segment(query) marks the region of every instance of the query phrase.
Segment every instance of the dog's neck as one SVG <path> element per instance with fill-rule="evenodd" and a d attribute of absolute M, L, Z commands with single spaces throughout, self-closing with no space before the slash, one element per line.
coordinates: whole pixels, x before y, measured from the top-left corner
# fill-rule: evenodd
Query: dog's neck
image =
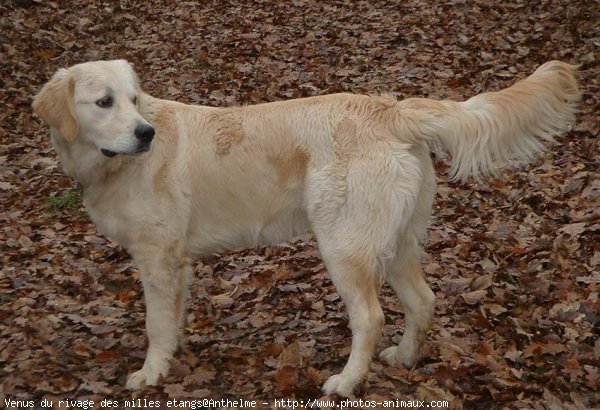
<path fill-rule="evenodd" d="M 57 129 L 51 128 L 51 138 L 54 146 L 58 153 L 64 172 L 75 179 L 80 184 L 83 191 L 87 195 L 98 189 L 102 189 L 110 180 L 110 176 L 125 166 L 127 166 L 133 160 L 122 155 L 111 158 L 106 157 L 91 143 L 81 139 L 69 143 L 62 138 Z"/>

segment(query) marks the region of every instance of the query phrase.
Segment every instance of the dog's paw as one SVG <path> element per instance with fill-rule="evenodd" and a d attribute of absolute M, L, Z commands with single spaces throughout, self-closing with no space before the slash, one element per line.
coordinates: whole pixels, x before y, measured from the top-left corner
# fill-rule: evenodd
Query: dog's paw
<path fill-rule="evenodd" d="M 348 376 L 344 376 L 342 373 L 335 375 L 331 376 L 324 384 L 322 388 L 323 394 L 329 395 L 336 394 L 342 397 L 348 397 L 353 391 L 360 381 Z"/>
<path fill-rule="evenodd" d="M 127 380 L 126 387 L 129 390 L 139 390 L 147 386 L 157 385 L 156 384 L 158 380 L 158 375 L 154 376 L 155 375 L 148 375 L 144 369 L 135 372 L 130 375 Z"/>
<path fill-rule="evenodd" d="M 143 366 L 139 371 L 133 373 L 129 376 L 125 387 L 130 390 L 139 390 L 146 386 L 153 386 L 157 385 L 160 377 L 163 376 L 167 376 L 169 372 L 170 360 L 171 355 L 161 353 L 160 351 L 150 350 L 147 356 Z"/>
<path fill-rule="evenodd" d="M 133 373 L 129 376 L 125 387 L 129 390 L 139 390 L 147 386 L 154 386 L 158 384 L 158 380 L 161 375 L 161 371 L 153 371 L 150 369 L 143 367 L 142 369 Z"/>
<path fill-rule="evenodd" d="M 398 346 L 392 346 L 383 350 L 379 355 L 379 359 L 383 362 L 390 366 L 397 367 L 403 365 L 407 368 L 411 368 L 415 365 L 418 360 L 418 356 L 415 354 L 411 354 L 408 349 L 403 349 Z"/>

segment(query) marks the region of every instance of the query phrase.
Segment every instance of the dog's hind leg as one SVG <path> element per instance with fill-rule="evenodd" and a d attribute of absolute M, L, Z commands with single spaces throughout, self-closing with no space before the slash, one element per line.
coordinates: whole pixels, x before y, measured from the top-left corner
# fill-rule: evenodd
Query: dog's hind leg
<path fill-rule="evenodd" d="M 327 394 L 335 393 L 346 397 L 366 378 L 374 350 L 381 334 L 384 318 L 378 299 L 378 292 L 384 277 L 386 264 L 395 257 L 398 234 L 406 228 L 418 205 L 417 197 L 423 180 L 422 161 L 428 158 L 425 145 L 416 147 L 394 141 L 390 138 L 378 137 L 379 143 L 355 149 L 345 141 L 353 137 L 353 123 L 349 120 L 342 123 L 333 140 L 337 143 L 332 162 L 307 176 L 307 204 L 309 218 L 325 263 L 339 294 L 346 304 L 353 336 L 351 352 L 348 362 L 341 373 L 333 376 L 324 384 L 323 391 Z M 376 138 L 366 133 L 361 139 Z"/>
<path fill-rule="evenodd" d="M 398 296 L 405 309 L 405 329 L 404 334 L 399 345 L 386 348 L 380 354 L 380 359 L 390 365 L 396 366 L 400 364 L 411 367 L 417 362 L 421 348 L 425 340 L 434 315 L 435 303 L 435 295 L 428 286 L 424 278 L 419 259 L 420 252 L 416 244 L 397 254 L 397 258 L 386 268 L 386 279 Z"/>
<path fill-rule="evenodd" d="M 377 296 L 383 279 L 383 262 L 394 249 L 396 231 L 403 211 L 394 212 L 403 205 L 398 203 L 392 187 L 396 177 L 385 164 L 391 163 L 389 154 L 385 150 L 381 155 L 370 153 L 377 161 L 371 161 L 369 157 L 351 164 L 340 163 L 319 171 L 309 176 L 308 213 L 325 264 L 335 286 L 346 306 L 353 337 L 350 357 L 342 372 L 329 378 L 323 386 L 323 391 L 327 394 L 350 395 L 367 376 L 374 351 L 379 340 L 384 321 L 384 316 Z"/>
<path fill-rule="evenodd" d="M 394 290 L 404 307 L 405 313 L 405 331 L 399 346 L 388 347 L 379 356 L 382 361 L 395 366 L 401 363 L 408 367 L 412 367 L 418 360 L 420 351 L 433 318 L 435 305 L 435 296 L 425 281 L 420 263 L 422 252 L 421 242 L 425 239 L 427 226 L 431 213 L 436 187 L 434 170 L 427 151 L 422 149 L 414 152 L 420 163 L 419 167 L 422 175 L 416 196 L 416 206 L 406 219 L 408 223 L 397 232 L 396 247 L 393 258 L 385 262 L 384 275 L 386 280 Z"/>
<path fill-rule="evenodd" d="M 157 385 L 159 377 L 168 375 L 170 361 L 180 342 L 184 317 L 185 298 L 187 294 L 187 288 L 191 275 L 191 265 L 180 244 L 176 243 L 173 247 L 166 249 L 153 248 L 154 252 L 132 252 L 137 264 L 140 269 L 146 305 L 146 329 L 149 342 L 149 347 L 143 367 L 129 376 L 126 387 L 131 390 L 136 390 L 151 385 Z"/>
<path fill-rule="evenodd" d="M 336 252 L 327 250 L 327 245 L 321 243 L 320 247 L 323 257 L 333 282 L 338 292 L 346 305 L 349 317 L 350 326 L 353 336 L 350 357 L 342 372 L 329 378 L 323 386 L 323 391 L 327 394 L 336 393 L 346 398 L 365 378 L 369 370 L 375 348 L 379 340 L 384 321 L 383 312 L 378 300 L 378 293 L 380 286 L 377 273 L 370 270 L 369 263 L 359 256 L 347 258 L 343 257 Z"/>

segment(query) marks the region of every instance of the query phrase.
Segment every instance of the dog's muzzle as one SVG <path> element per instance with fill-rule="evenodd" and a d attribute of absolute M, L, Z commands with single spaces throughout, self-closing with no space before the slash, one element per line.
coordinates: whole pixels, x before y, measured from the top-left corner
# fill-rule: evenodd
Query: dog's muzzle
<path fill-rule="evenodd" d="M 155 129 L 151 125 L 147 124 L 138 124 L 134 130 L 134 134 L 138 142 L 137 146 L 135 151 L 127 153 L 133 155 L 149 151 L 150 149 L 151 143 L 155 135 Z M 115 156 L 120 153 L 113 151 L 103 148 L 102 148 L 101 151 L 104 156 L 111 158 Z"/>

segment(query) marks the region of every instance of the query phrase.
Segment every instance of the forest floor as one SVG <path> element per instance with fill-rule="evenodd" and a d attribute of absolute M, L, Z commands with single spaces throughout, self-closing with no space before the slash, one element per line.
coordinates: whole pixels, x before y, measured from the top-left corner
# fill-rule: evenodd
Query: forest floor
<path fill-rule="evenodd" d="M 344 91 L 462 100 L 481 92 L 503 89 L 534 71 L 542 63 L 554 59 L 581 64 L 579 76 L 583 93 L 577 125 L 534 163 L 485 182 L 449 183 L 446 177 L 447 163 L 436 160 L 439 187 L 422 266 L 437 297 L 436 320 L 429 334 L 424 359 L 413 369 L 386 367 L 375 358 L 367 384 L 355 396 L 364 400 L 448 400 L 452 408 L 490 408 L 582 409 L 600 406 L 599 195 L 600 34 L 598 8 L 584 0 L 333 1 L 177 1 L 11 0 L 0 2 L 0 399 L 41 400 L 63 399 L 124 401 L 136 398 L 151 400 L 244 398 L 258 400 L 323 398 L 319 389 L 328 376 L 341 370 L 348 357 L 351 339 L 345 308 L 328 277 L 313 239 L 206 257 L 196 265 L 186 326 L 187 345 L 174 359 L 171 373 L 160 386 L 133 393 L 123 389 L 128 374 L 141 367 L 145 355 L 144 304 L 139 274 L 120 246 L 99 235 L 83 209 L 73 180 L 63 175 L 45 127 L 31 112 L 32 97 L 57 69 L 88 60 L 126 58 L 137 68 L 144 89 L 154 95 L 189 103 L 222 106 L 265 102 Z M 378 350 L 399 341 L 404 327 L 403 309 L 386 285 L 380 294 L 387 320 Z"/>

